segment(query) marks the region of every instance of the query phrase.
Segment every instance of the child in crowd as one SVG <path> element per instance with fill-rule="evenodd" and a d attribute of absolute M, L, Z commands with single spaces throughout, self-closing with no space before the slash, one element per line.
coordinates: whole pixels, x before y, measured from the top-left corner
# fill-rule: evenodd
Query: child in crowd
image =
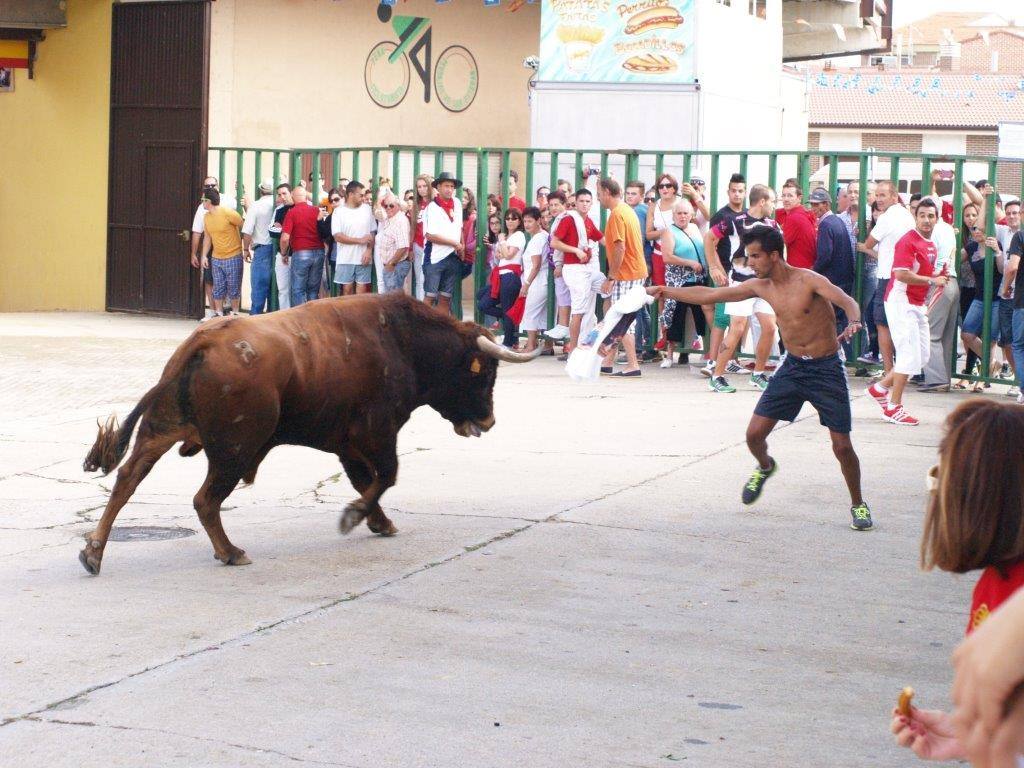
<path fill-rule="evenodd" d="M 1024 409 L 1014 404 L 1002 404 L 975 397 L 961 404 L 947 418 L 945 435 L 939 447 L 939 463 L 929 471 L 927 480 L 931 496 L 925 518 L 921 552 L 922 566 L 958 573 L 984 569 L 975 587 L 967 628 L 968 635 L 1024 584 L 1024 442 Z M 952 715 L 936 710 L 912 709 L 907 717 L 894 708 L 891 729 L 900 745 L 912 749 L 919 758 L 934 760 L 965 759 L 964 747 L 954 731 Z"/>

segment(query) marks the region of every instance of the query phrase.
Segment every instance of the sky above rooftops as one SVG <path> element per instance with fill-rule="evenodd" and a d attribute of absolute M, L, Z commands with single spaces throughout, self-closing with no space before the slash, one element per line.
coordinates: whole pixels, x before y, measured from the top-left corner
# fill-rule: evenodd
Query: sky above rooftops
<path fill-rule="evenodd" d="M 894 7 L 894 26 L 899 27 L 938 13 L 951 12 L 998 13 L 1005 15 L 1014 15 L 1016 6 L 1016 15 L 1024 15 L 1024 8 L 1018 0 L 929 0 L 925 3 L 918 0 L 895 0 Z"/>

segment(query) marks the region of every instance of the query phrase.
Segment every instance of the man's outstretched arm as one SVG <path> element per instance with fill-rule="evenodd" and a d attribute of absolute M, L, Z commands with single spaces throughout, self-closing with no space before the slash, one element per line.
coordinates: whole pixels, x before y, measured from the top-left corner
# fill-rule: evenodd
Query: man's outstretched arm
<path fill-rule="evenodd" d="M 741 301 L 759 296 L 753 284 L 759 281 L 755 280 L 745 281 L 733 286 L 714 288 L 701 286 L 687 287 L 676 287 L 652 286 L 647 289 L 648 294 L 660 298 L 667 298 L 699 305 L 707 305 L 717 303 Z"/>

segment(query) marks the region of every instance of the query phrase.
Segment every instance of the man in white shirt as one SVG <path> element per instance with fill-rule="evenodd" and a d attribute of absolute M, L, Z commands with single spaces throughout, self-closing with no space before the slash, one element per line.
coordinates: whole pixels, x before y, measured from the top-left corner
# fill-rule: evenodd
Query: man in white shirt
<path fill-rule="evenodd" d="M 205 231 L 204 223 L 207 212 L 203 202 L 200 202 L 194 215 L 191 231 L 191 263 L 193 268 L 200 269 L 200 260 L 199 251 Z M 213 272 L 208 266 L 202 271 L 207 306 L 205 318 L 211 317 L 216 314 L 213 309 Z M 209 176 L 204 179 L 203 186 L 203 191 L 212 190 L 219 192 L 219 183 L 217 177 Z M 220 197 L 220 205 L 226 208 L 237 209 L 237 199 L 223 193 Z M 230 305 L 226 305 L 225 310 L 230 312 Z"/>
<path fill-rule="evenodd" d="M 951 380 L 951 359 L 956 341 L 960 290 L 957 278 L 959 260 L 956 256 L 956 233 L 953 227 L 938 216 L 930 238 L 936 247 L 935 274 L 950 277 L 944 286 L 934 288 L 928 299 L 927 310 L 930 333 L 930 352 L 928 361 L 923 370 L 924 380 L 919 391 L 928 392 L 948 391 Z M 939 211 L 942 207 L 941 199 L 936 196 L 927 196 L 922 200 L 931 200 Z"/>
<path fill-rule="evenodd" d="M 436 304 L 438 310 L 446 314 L 450 312 L 451 299 L 462 271 L 462 259 L 465 249 L 462 239 L 463 223 L 461 202 L 455 194 L 456 190 L 462 186 L 462 181 L 445 171 L 433 180 L 432 186 L 437 190 L 437 194 L 427 207 L 424 216 L 424 259 L 423 264 L 425 302 L 430 305 Z"/>
<path fill-rule="evenodd" d="M 260 197 L 247 210 L 242 228 L 243 254 L 246 261 L 251 263 L 250 277 L 251 285 L 250 315 L 261 314 L 269 310 L 269 302 L 271 282 L 274 266 L 274 249 L 269 230 L 270 226 L 273 222 L 275 203 L 273 179 L 266 178 L 258 186 Z"/>
<path fill-rule="evenodd" d="M 882 213 L 866 241 L 857 245 L 858 251 L 877 261 L 877 282 L 874 305 L 874 319 L 878 333 L 879 350 L 883 359 L 884 372 L 888 373 L 893 367 L 894 348 L 885 312 L 884 299 L 891 275 L 896 243 L 908 232 L 915 228 L 914 216 L 900 202 L 897 189 L 891 181 L 881 181 L 876 185 L 875 198 Z"/>
<path fill-rule="evenodd" d="M 338 244 L 334 282 L 342 286 L 342 294 L 367 293 L 371 290 L 373 251 L 377 223 L 370 206 L 364 203 L 364 184 L 354 180 L 345 187 L 345 203 L 335 208 L 332 215 L 331 230 L 334 239 Z"/>

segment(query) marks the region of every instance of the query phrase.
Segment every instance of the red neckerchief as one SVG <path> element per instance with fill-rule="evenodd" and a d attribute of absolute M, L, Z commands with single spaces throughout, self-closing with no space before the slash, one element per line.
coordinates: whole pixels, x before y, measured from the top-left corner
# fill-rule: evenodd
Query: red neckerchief
<path fill-rule="evenodd" d="M 434 200 L 446 213 L 451 221 L 454 221 L 454 197 L 446 201 L 439 194 Z"/>

